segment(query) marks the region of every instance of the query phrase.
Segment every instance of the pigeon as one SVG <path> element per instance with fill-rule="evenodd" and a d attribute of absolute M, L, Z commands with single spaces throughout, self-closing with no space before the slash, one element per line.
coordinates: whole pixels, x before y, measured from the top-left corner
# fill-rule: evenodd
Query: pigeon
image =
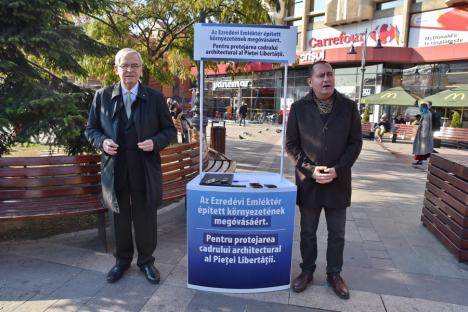
<path fill-rule="evenodd" d="M 280 129 L 276 129 L 276 133 L 281 133 L 283 131 Z"/>
<path fill-rule="evenodd" d="M 243 137 L 243 136 L 239 134 L 239 138 L 241 139 L 245 139 L 245 137 Z"/>

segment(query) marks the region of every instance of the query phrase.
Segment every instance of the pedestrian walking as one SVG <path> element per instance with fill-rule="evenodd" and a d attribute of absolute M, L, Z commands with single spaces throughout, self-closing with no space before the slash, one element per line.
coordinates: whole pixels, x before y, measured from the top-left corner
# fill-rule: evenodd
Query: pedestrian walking
<path fill-rule="evenodd" d="M 422 165 L 425 160 L 430 157 L 430 155 L 433 150 L 433 145 L 432 122 L 432 115 L 427 104 L 423 102 L 420 106 L 420 118 L 417 130 L 413 144 L 413 153 L 415 162 L 412 164 L 417 166 Z"/>
<path fill-rule="evenodd" d="M 240 117 L 239 126 L 243 125 L 242 124 L 242 121 L 244 124 L 244 128 L 246 124 L 247 106 L 247 104 L 245 103 L 243 103 L 239 110 L 239 119 Z"/>

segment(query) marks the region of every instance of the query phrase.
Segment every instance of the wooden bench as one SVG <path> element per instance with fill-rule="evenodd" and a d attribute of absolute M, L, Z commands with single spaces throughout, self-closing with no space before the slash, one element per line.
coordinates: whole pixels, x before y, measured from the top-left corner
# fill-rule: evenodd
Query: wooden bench
<path fill-rule="evenodd" d="M 394 128 L 393 132 L 397 134 L 397 138 L 405 140 L 414 140 L 417 130 L 418 125 L 395 124 L 394 124 Z M 392 133 L 389 134 L 393 135 Z"/>
<path fill-rule="evenodd" d="M 468 162 L 467 158 L 459 155 L 445 155 L 431 154 L 428 170 L 427 180 L 421 219 L 423 224 L 456 256 L 459 261 L 468 261 Z"/>
<path fill-rule="evenodd" d="M 396 134 L 396 139 L 406 140 L 410 140 L 413 141 L 416 135 L 418 125 L 395 124 L 394 124 L 392 130 L 384 134 L 384 137 L 392 139 L 394 134 Z"/>
<path fill-rule="evenodd" d="M 204 171 L 209 172 L 234 172 L 236 168 L 236 162 L 230 159 L 223 153 L 219 152 L 212 148 L 208 148 L 208 163 L 207 167 L 204 167 Z M 194 142 L 199 142 L 199 133 L 195 128 L 190 130 L 191 137 Z M 205 136 L 205 142 L 204 146 L 208 146 L 207 145 Z"/>
<path fill-rule="evenodd" d="M 0 158 L 0 222 L 29 220 L 72 216 L 98 214 L 98 234 L 107 250 L 107 243 L 105 227 L 105 214 L 107 210 L 101 204 L 100 155 L 88 155 L 86 156 L 59 156 L 37 157 L 12 157 Z"/>
<path fill-rule="evenodd" d="M 163 180 L 163 201 L 168 202 L 178 200 L 184 197 L 186 193 L 186 184 L 199 174 L 199 141 L 193 141 L 192 143 L 170 146 L 164 149 L 161 153 Z M 227 158 L 224 154 L 220 153 L 208 147 L 205 141 L 203 155 L 203 170 L 206 172 L 234 172 L 236 168 L 236 162 Z M 193 139 L 200 139 L 196 130 L 191 130 Z"/>
<path fill-rule="evenodd" d="M 108 245 L 105 228 L 105 214 L 107 210 L 102 205 L 101 200 L 100 167 L 100 155 L 87 155 L 84 156 L 11 157 L 0 158 L 0 222 L 30 220 L 94 214 L 98 214 L 98 234 L 108 251 Z M 163 202 L 169 202 L 183 198 L 186 193 L 186 184 L 199 173 L 199 142 L 170 146 L 164 149 L 161 154 L 163 181 Z M 222 154 L 210 149 L 204 143 L 203 162 L 204 171 L 231 172 L 235 170 L 236 163 Z M 194 133 L 194 138 L 198 138 L 198 134 Z"/>
<path fill-rule="evenodd" d="M 161 156 L 163 180 L 163 201 L 167 202 L 177 200 L 184 197 L 186 193 L 186 184 L 196 176 L 199 174 L 199 142 L 192 142 L 194 143 L 176 145 L 167 147 L 161 152 Z M 203 166 L 204 168 L 208 167 L 209 162 L 208 157 L 208 149 L 203 154 Z"/>
<path fill-rule="evenodd" d="M 209 157 L 208 165 L 204 170 L 208 172 L 235 172 L 236 166 L 236 162 L 228 158 L 223 154 L 211 148 L 209 148 Z"/>
<path fill-rule="evenodd" d="M 449 141 L 454 142 L 457 144 L 457 148 L 460 148 L 462 145 L 462 143 L 467 143 L 468 141 L 468 128 L 457 128 L 445 127 L 441 127 L 440 130 L 435 132 L 434 134 L 434 138 L 437 138 L 442 140 L 443 141 Z"/>

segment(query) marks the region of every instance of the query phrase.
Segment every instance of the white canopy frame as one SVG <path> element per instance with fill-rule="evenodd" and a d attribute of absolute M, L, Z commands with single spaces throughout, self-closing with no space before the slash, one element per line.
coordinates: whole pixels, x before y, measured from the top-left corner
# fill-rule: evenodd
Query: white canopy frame
<path fill-rule="evenodd" d="M 199 94 L 200 98 L 199 103 L 199 174 L 204 173 L 203 168 L 203 147 L 205 134 L 203 125 L 204 105 L 204 83 L 205 77 L 204 60 L 227 61 L 235 61 L 273 63 L 280 63 L 284 64 L 284 71 L 283 92 L 280 103 L 280 109 L 283 113 L 282 124 L 282 128 L 280 170 L 281 179 L 284 179 L 284 165 L 287 100 L 288 64 L 293 63 L 296 57 L 295 50 L 297 38 L 297 29 L 293 26 L 253 25 L 225 24 L 215 24 L 199 23 L 194 25 L 195 29 L 194 59 L 200 60 L 199 73 L 200 80 L 199 83 Z M 215 43 L 224 36 L 234 35 L 238 39 L 242 36 L 253 38 L 248 44 L 248 48 L 240 49 L 234 51 L 230 50 L 221 51 L 222 53 L 216 54 L 221 49 L 226 49 L 227 45 Z M 271 54 L 261 51 L 256 54 L 257 58 L 251 56 L 260 50 L 258 45 L 272 46 L 275 52 Z M 216 50 L 207 50 L 216 46 Z M 228 58 L 223 55 L 233 55 Z M 247 51 L 253 46 L 253 50 Z"/>
<path fill-rule="evenodd" d="M 200 62 L 200 82 L 199 84 L 200 88 L 199 93 L 200 97 L 199 106 L 200 104 L 199 133 L 199 170 L 200 174 L 204 173 L 203 168 L 203 146 L 204 138 L 203 123 L 204 101 L 204 62 L 202 59 Z M 283 98 L 282 110 L 283 114 L 282 123 L 281 155 L 280 162 L 280 175 L 283 180 L 284 176 L 284 165 L 285 147 L 286 113 L 286 106 L 287 90 L 288 68 L 288 64 L 284 64 L 284 72 L 283 93 L 282 100 Z"/>

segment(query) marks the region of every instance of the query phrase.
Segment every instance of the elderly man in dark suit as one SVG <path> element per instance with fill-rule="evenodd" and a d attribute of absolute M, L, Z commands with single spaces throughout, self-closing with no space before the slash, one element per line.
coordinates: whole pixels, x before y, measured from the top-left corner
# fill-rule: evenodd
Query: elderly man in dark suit
<path fill-rule="evenodd" d="M 324 61 L 319 61 L 310 67 L 310 75 L 307 81 L 312 90 L 305 97 L 292 104 L 289 116 L 286 135 L 286 151 L 295 164 L 295 174 L 298 191 L 297 201 L 301 215 L 300 249 L 302 258 L 301 273 L 293 282 L 293 291 L 302 292 L 312 280 L 316 266 L 317 250 L 317 238 L 316 233 L 321 211 L 325 211 L 328 233 L 327 258 L 327 281 L 339 297 L 345 299 L 349 299 L 349 289 L 340 274 L 342 269 L 345 234 L 346 208 L 350 206 L 351 194 L 351 167 L 359 156 L 362 145 L 362 139 L 360 119 L 356 104 L 335 90 L 334 73 L 331 65 Z"/>
<path fill-rule="evenodd" d="M 160 280 L 160 274 L 154 265 L 155 258 L 153 256 L 157 242 L 157 209 L 162 199 L 162 177 L 160 151 L 176 138 L 176 131 L 166 104 L 163 95 L 157 91 L 143 85 L 138 81 L 142 74 L 142 57 L 136 50 L 125 48 L 116 53 L 114 71 L 120 77 L 120 82 L 112 86 L 101 89 L 96 92 L 90 111 L 85 135 L 95 148 L 102 150 L 101 180 L 104 205 L 112 211 L 116 247 L 115 252 L 116 263 L 107 275 L 107 282 L 113 283 L 119 280 L 131 264 L 134 252 L 132 230 L 133 225 L 138 256 L 137 263 L 149 283 L 158 284 Z"/>

